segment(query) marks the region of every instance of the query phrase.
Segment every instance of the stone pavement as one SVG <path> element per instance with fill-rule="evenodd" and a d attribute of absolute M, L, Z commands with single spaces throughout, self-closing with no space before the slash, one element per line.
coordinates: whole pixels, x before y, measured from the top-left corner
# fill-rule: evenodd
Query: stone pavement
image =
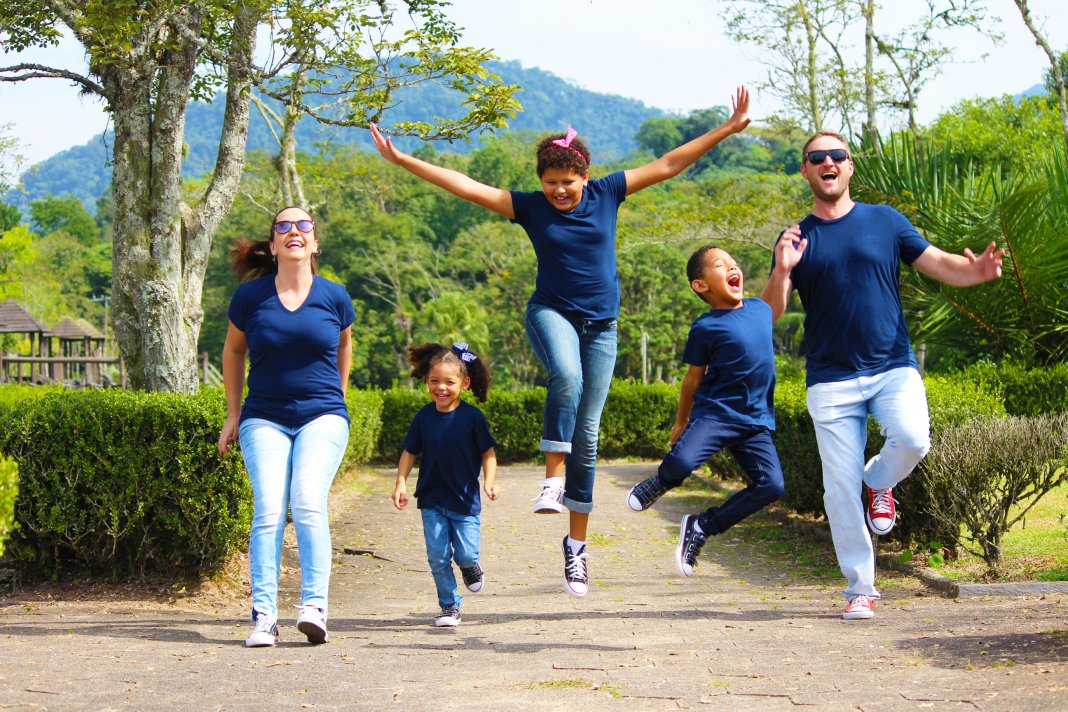
<path fill-rule="evenodd" d="M 840 581 L 806 575 L 795 558 L 775 553 L 780 544 L 727 534 L 707 544 L 695 578 L 677 577 L 672 560 L 680 515 L 698 508 L 705 497 L 672 493 L 649 512 L 634 514 L 623 505 L 626 491 L 654 468 L 649 463 L 602 465 L 598 478 L 590 548 L 591 592 L 581 600 L 563 593 L 560 541 L 566 531 L 566 515 L 531 515 L 528 508 L 541 474 L 533 467 L 503 467 L 498 477 L 504 493 L 497 502 L 483 502 L 483 562 L 488 577 L 484 592 L 465 596 L 461 626 L 442 630 L 430 625 L 437 608 L 417 511 L 395 512 L 388 499 L 393 477 L 388 471 L 351 479 L 336 486 L 332 510 L 336 568 L 331 585 L 330 644 L 311 647 L 294 628 L 298 582 L 295 555 L 287 552 L 282 598 L 281 643 L 272 649 L 245 649 L 248 599 L 242 595 L 207 604 L 195 596 L 170 603 L 103 596 L 56 601 L 24 592 L 0 601 L 0 709 L 34 710 L 108 709 L 392 709 L 415 710 L 494 709 L 668 710 L 673 709 L 786 710 L 806 705 L 821 710 L 1062 710 L 1068 689 L 1068 597 L 1056 593 L 1032 597 L 943 598 L 906 577 L 890 574 L 879 579 L 884 595 L 873 621 L 841 621 Z"/>

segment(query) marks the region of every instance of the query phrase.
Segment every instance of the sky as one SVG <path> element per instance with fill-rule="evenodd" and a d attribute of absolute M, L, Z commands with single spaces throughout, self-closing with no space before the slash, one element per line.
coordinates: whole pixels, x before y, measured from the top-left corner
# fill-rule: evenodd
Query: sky
<path fill-rule="evenodd" d="M 752 87 L 767 76 L 756 49 L 738 45 L 725 36 L 720 12 L 725 0 L 454 0 L 448 15 L 464 28 L 465 44 L 492 48 L 500 58 L 547 70 L 588 90 L 640 99 L 647 105 L 679 113 L 728 103 L 735 87 L 743 83 Z M 1024 25 L 1013 0 L 987 0 L 988 9 L 1002 20 L 996 27 L 1006 38 L 999 48 L 973 31 L 958 31 L 950 37 L 958 63 L 946 65 L 941 76 L 929 82 L 920 98 L 919 120 L 926 122 L 962 99 L 1021 92 L 1040 82 L 1049 62 Z M 0 127 L 10 125 L 5 133 L 18 139 L 28 166 L 72 146 L 83 144 L 108 126 L 99 102 L 79 95 L 76 88 L 65 81 L 40 79 L 18 84 L 0 84 Z M 1068 47 L 1068 13 L 1063 10 L 1064 0 L 1029 0 L 1032 14 L 1055 49 Z M 85 63 L 79 46 L 71 41 L 60 48 L 19 55 L 0 55 L 0 64 L 30 61 L 82 71 Z M 920 6 L 922 0 L 884 0 L 883 4 L 894 8 L 877 14 L 875 21 L 889 23 L 910 4 Z M 756 122 L 776 109 L 774 98 L 757 92 L 751 113 Z"/>

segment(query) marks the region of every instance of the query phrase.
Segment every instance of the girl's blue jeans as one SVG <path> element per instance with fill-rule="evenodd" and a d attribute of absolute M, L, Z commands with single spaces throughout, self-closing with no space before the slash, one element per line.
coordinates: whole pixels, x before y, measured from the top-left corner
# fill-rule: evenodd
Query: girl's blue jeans
<path fill-rule="evenodd" d="M 457 593 L 457 584 L 452 565 L 453 559 L 460 568 L 471 567 L 479 562 L 480 534 L 480 516 L 455 513 L 439 507 L 428 507 L 421 510 L 428 561 L 434 579 L 440 608 L 460 607 L 463 597 Z"/>
<path fill-rule="evenodd" d="M 610 388 L 617 353 L 617 323 L 615 319 L 593 321 L 569 317 L 549 307 L 529 303 L 526 314 L 526 329 L 534 352 L 546 369 L 548 376 L 541 451 L 566 453 L 564 505 L 573 512 L 590 513 L 593 507 L 593 486 L 596 470 L 598 435 L 601 414 Z"/>
<path fill-rule="evenodd" d="M 327 508 L 328 492 L 346 449 L 349 427 L 345 419 L 337 415 L 324 415 L 300 427 L 289 427 L 263 419 L 251 418 L 242 422 L 239 429 L 239 442 L 253 492 L 254 508 L 250 537 L 249 557 L 254 617 L 261 615 L 277 618 L 277 593 L 283 540 L 287 511 L 291 509 L 299 549 L 302 580 L 301 604 L 327 610 L 328 592 L 332 555 Z"/>

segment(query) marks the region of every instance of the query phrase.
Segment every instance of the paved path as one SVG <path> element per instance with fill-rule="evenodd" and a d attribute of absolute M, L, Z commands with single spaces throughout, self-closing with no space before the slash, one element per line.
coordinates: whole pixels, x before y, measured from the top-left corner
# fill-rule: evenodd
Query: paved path
<path fill-rule="evenodd" d="M 483 536 L 486 590 L 466 596 L 461 627 L 438 630 L 429 624 L 437 611 L 417 511 L 395 513 L 388 499 L 393 477 L 385 472 L 339 485 L 333 506 L 336 564 L 331 593 L 331 643 L 310 647 L 283 613 L 282 642 L 274 649 L 245 650 L 247 599 L 243 596 L 169 603 L 100 596 L 79 600 L 41 600 L 28 592 L 0 601 L 0 709 L 39 710 L 92 709 L 484 709 L 665 710 L 674 709 L 785 710 L 807 705 L 820 710 L 1062 710 L 1068 689 L 1068 597 L 1056 593 L 1040 597 L 946 599 L 931 593 L 908 578 L 890 574 L 879 580 L 885 592 L 873 621 L 841 621 L 840 581 L 804 575 L 828 562 L 773 536 L 774 526 L 710 541 L 694 579 L 675 576 L 672 558 L 680 514 L 697 508 L 703 497 L 673 493 L 649 512 L 634 515 L 622 504 L 626 492 L 652 465 L 603 465 L 597 484 L 590 563 L 591 593 L 582 600 L 563 594 L 560 546 L 567 517 L 527 513 L 539 476 L 536 468 L 504 468 L 500 474 L 503 498 L 485 506 Z M 295 558 L 289 554 L 281 607 L 296 603 Z"/>

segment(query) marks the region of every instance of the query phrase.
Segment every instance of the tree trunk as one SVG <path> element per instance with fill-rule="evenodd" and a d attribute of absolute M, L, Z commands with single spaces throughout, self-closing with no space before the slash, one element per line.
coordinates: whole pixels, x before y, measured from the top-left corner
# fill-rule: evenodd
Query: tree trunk
<path fill-rule="evenodd" d="M 174 32 L 174 47 L 160 57 L 134 55 L 127 63 L 106 65 L 100 72 L 109 95 L 115 134 L 113 154 L 114 229 L 112 327 L 133 388 L 182 393 L 195 392 L 199 387 L 196 358 L 198 333 L 203 319 L 201 295 L 211 237 L 233 202 L 244 159 L 249 110 L 251 60 L 256 20 L 251 9 L 239 14 L 229 58 L 226 113 L 214 175 L 201 203 L 195 209 L 182 203 L 181 163 L 186 112 L 192 76 L 196 65 L 196 46 L 182 37 L 196 37 L 203 19 L 202 8 L 190 3 L 188 12 L 173 19 L 186 25 L 185 32 Z"/>
<path fill-rule="evenodd" d="M 881 148 L 877 125 L 877 109 L 875 99 L 875 86 L 874 63 L 875 46 L 874 21 L 875 5 L 874 0 L 863 0 L 861 11 L 865 21 L 865 67 L 864 78 L 866 114 L 865 133 L 877 153 L 881 153 Z"/>
<path fill-rule="evenodd" d="M 817 49 L 818 36 L 807 7 L 802 3 L 798 3 L 798 11 L 805 29 L 807 54 L 806 68 L 807 94 L 810 114 L 814 132 L 823 131 L 823 118 L 820 104 L 819 89 L 820 76 Z"/>

